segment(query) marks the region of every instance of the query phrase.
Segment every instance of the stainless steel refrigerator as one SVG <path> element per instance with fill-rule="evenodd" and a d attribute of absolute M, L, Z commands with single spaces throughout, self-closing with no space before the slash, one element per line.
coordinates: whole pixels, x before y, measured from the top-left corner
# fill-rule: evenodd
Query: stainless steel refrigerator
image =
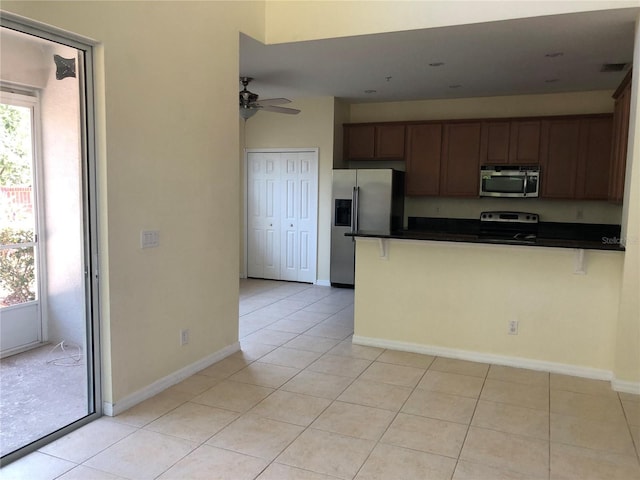
<path fill-rule="evenodd" d="M 353 286 L 355 269 L 355 239 L 346 233 L 362 233 L 388 235 L 393 231 L 402 229 L 404 209 L 404 172 L 391 169 L 346 169 L 342 170 L 333 170 L 331 248 L 330 281 L 333 286 Z"/>

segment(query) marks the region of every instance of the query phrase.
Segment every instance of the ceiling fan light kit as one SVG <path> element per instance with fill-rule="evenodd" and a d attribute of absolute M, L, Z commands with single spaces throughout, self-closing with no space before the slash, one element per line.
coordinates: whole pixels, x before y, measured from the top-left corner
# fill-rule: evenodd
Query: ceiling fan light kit
<path fill-rule="evenodd" d="M 244 88 L 239 93 L 239 111 L 240 115 L 245 121 L 260 110 L 268 111 L 277 113 L 292 114 L 296 114 L 300 113 L 300 110 L 291 108 L 276 106 L 283 104 L 290 103 L 291 101 L 285 98 L 278 98 L 259 100 L 259 96 L 252 92 L 248 91 L 247 86 L 254 79 L 250 77 L 240 77 L 240 81 Z"/>

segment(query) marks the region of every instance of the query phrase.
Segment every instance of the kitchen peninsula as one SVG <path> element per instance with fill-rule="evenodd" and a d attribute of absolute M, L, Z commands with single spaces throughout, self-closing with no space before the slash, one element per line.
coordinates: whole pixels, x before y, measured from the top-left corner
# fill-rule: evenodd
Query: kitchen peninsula
<path fill-rule="evenodd" d="M 596 378 L 612 379 L 617 317 L 624 252 L 618 245 L 601 245 L 594 249 L 570 248 L 569 244 L 540 248 L 542 244 L 525 244 L 485 243 L 468 233 L 457 238 L 447 238 L 446 233 L 410 232 L 404 235 L 379 236 L 356 233 L 356 271 L 354 343 Z"/>

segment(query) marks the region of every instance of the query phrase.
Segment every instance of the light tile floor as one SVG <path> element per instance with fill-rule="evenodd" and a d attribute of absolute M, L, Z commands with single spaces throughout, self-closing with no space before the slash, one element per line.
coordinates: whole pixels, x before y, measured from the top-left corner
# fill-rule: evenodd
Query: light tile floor
<path fill-rule="evenodd" d="M 443 479 L 464 480 L 535 479 L 625 480 L 640 479 L 640 397 L 612 391 L 608 382 L 353 345 L 353 291 L 284 282 L 242 280 L 240 304 L 240 333 L 242 350 L 114 418 L 104 417 L 0 470 L 0 478 L 81 480 L 122 479 L 215 479 L 302 480 L 339 479 Z"/>

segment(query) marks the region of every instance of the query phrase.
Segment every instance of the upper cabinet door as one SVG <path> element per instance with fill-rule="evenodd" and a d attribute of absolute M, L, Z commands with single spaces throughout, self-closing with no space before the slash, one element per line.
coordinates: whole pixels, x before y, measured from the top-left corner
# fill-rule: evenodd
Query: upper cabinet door
<path fill-rule="evenodd" d="M 405 124 L 390 124 L 386 125 L 376 124 L 365 124 L 361 125 L 345 125 L 344 129 L 345 153 L 346 160 L 370 160 L 375 159 L 400 160 L 404 160 L 405 134 Z"/>
<path fill-rule="evenodd" d="M 479 169 L 481 134 L 481 122 L 471 122 L 467 123 L 452 123 L 444 125 L 443 142 L 441 166 L 441 180 L 440 191 L 443 196 L 466 196 L 470 197 L 479 195 Z"/>
<path fill-rule="evenodd" d="M 405 125 L 380 125 L 375 127 L 375 157 L 382 159 L 404 159 L 405 135 Z"/>
<path fill-rule="evenodd" d="M 612 97 L 616 100 L 615 101 L 613 126 L 611 160 L 611 172 L 609 181 L 608 196 L 608 200 L 615 203 L 622 203 L 624 194 L 624 190 L 628 136 L 629 130 L 630 103 L 631 95 L 631 80 L 632 72 L 629 71 L 625 78 Z"/>
<path fill-rule="evenodd" d="M 481 151 L 480 156 L 480 163 L 484 165 L 499 165 L 508 163 L 509 159 L 510 131 L 511 122 L 507 121 L 491 121 L 482 123 Z"/>
<path fill-rule="evenodd" d="M 576 182 L 576 198 L 591 200 L 607 200 L 611 165 L 612 123 L 612 116 L 607 117 L 586 119 L 581 124 L 582 133 L 580 159 L 578 166 Z"/>
<path fill-rule="evenodd" d="M 506 164 L 529 165 L 538 165 L 540 160 L 540 120 L 498 120 L 482 122 L 482 135 L 480 161 L 481 165 L 502 165 Z"/>
<path fill-rule="evenodd" d="M 345 127 L 344 133 L 345 149 L 345 155 L 347 159 L 370 159 L 374 158 L 375 139 L 375 126 L 371 125 L 350 125 Z"/>
<path fill-rule="evenodd" d="M 432 195 L 438 195 L 440 191 L 440 168 L 442 137 L 442 124 L 419 124 L 407 126 L 407 155 L 406 159 L 405 192 L 407 196 Z"/>
<path fill-rule="evenodd" d="M 542 189 L 541 196 L 545 198 L 554 198 L 563 199 L 574 198 L 576 194 L 576 175 L 580 151 L 580 127 L 581 119 L 559 119 L 542 122 L 541 157 L 542 155 L 541 177 L 540 181 Z"/>
<path fill-rule="evenodd" d="M 522 165 L 538 165 L 540 161 L 541 122 L 538 120 L 516 120 L 511 123 L 509 158 L 508 163 Z"/>

